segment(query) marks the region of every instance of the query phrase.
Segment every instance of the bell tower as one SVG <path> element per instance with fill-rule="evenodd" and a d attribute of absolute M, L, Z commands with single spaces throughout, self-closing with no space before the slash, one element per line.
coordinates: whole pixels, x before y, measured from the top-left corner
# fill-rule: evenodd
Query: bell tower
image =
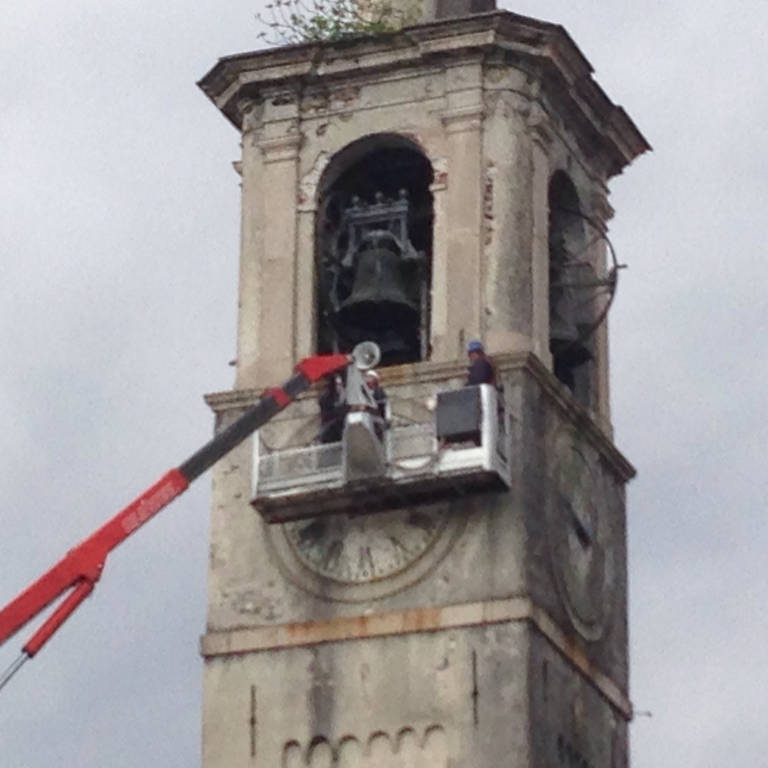
<path fill-rule="evenodd" d="M 385 463 L 374 477 L 350 480 L 348 444 L 324 437 L 319 417 L 323 391 L 309 393 L 214 468 L 207 626 L 202 642 L 204 665 L 203 767 L 499 768 L 627 766 L 628 674 L 625 485 L 635 472 L 611 440 L 606 316 L 617 285 L 617 266 L 608 237 L 608 181 L 649 147 L 630 119 L 598 86 L 584 57 L 562 27 L 511 13 L 438 1 L 422 23 L 385 35 L 289 46 L 221 58 L 199 85 L 241 135 L 242 225 L 236 379 L 234 390 L 207 396 L 220 428 L 289 374 L 297 359 L 373 341 L 381 348 L 380 378 L 388 396 L 388 419 L 381 441 Z M 495 384 L 465 389 L 467 342 L 481 340 L 495 367 Z"/>

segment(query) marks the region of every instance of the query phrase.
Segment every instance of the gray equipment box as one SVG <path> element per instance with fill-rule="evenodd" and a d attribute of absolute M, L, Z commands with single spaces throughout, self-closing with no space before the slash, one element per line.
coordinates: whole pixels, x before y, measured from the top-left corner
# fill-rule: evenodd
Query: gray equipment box
<path fill-rule="evenodd" d="M 470 386 L 456 391 L 440 392 L 437 398 L 436 421 L 436 431 L 438 439 L 448 442 L 457 442 L 474 441 L 479 446 L 480 442 L 482 418 L 481 393 L 479 386 Z"/>

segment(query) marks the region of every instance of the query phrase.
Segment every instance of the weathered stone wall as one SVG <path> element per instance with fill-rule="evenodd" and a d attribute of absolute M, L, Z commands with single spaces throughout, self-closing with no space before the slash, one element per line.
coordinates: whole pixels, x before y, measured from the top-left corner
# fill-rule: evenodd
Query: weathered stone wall
<path fill-rule="evenodd" d="M 434 210 L 429 360 L 381 371 L 391 399 L 415 416 L 428 396 L 462 385 L 466 340 L 480 337 L 497 362 L 509 414 L 512 487 L 508 492 L 468 496 L 432 505 L 434 540 L 414 564 L 389 577 L 345 587 L 312 572 L 294 556 L 282 526 L 267 526 L 251 507 L 253 443 L 245 443 L 214 467 L 207 631 L 201 642 L 205 663 L 203 763 L 206 768 L 241 765 L 319 768 L 326 766 L 486 768 L 562 765 L 626 765 L 627 681 L 625 483 L 634 472 L 610 441 L 606 326 L 596 332 L 589 401 L 580 405 L 553 375 L 549 343 L 549 183 L 555 171 L 564 170 L 577 190 L 580 207 L 601 228 L 610 219 L 606 182 L 648 146 L 635 127 L 592 80 L 590 66 L 560 27 L 505 13 L 424 24 L 388 36 L 259 52 L 222 59 L 200 85 L 242 134 L 242 236 L 236 389 L 209 398 L 221 428 L 255 400 L 260 389 L 285 380 L 297 359 L 315 352 L 315 231 L 318 200 L 349 144 L 368 136 L 396 136 L 422 152 L 432 165 Z M 301 399 L 254 438 L 271 450 L 306 442 L 317 412 L 316 393 Z M 605 253 L 598 239 L 586 253 L 599 275 L 604 269 Z M 570 477 L 579 494 L 563 491 Z"/>

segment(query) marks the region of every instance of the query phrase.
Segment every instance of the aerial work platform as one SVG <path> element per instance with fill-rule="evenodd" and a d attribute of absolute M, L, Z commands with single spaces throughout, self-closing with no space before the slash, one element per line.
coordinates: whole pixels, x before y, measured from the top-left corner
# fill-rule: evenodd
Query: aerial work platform
<path fill-rule="evenodd" d="M 378 438 L 372 424 L 365 424 L 370 415 L 362 413 L 347 414 L 343 440 L 337 442 L 260 454 L 256 439 L 254 453 L 254 486 L 252 504 L 269 524 L 339 512 L 387 510 L 492 490 L 503 490 L 510 486 L 508 415 L 495 388 L 489 384 L 438 394 L 433 421 L 389 428 Z M 371 468 L 369 472 L 361 471 L 360 452 L 365 454 L 363 464 Z M 365 434 L 371 435 L 367 446 Z"/>

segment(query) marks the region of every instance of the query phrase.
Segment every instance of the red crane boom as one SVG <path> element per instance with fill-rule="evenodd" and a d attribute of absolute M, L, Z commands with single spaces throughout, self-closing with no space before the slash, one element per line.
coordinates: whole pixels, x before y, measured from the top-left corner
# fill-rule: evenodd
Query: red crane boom
<path fill-rule="evenodd" d="M 24 663 L 35 655 L 93 590 L 102 573 L 108 554 L 133 533 L 188 488 L 189 484 L 261 426 L 282 410 L 313 383 L 348 366 L 353 360 L 348 354 L 307 357 L 297 365 L 293 376 L 281 386 L 266 390 L 257 403 L 180 465 L 168 472 L 110 520 L 70 551 L 57 563 L 0 611 L 0 646 L 65 592 L 66 596 L 55 610 L 23 646 L 21 655 L 0 677 L 0 690 Z"/>

